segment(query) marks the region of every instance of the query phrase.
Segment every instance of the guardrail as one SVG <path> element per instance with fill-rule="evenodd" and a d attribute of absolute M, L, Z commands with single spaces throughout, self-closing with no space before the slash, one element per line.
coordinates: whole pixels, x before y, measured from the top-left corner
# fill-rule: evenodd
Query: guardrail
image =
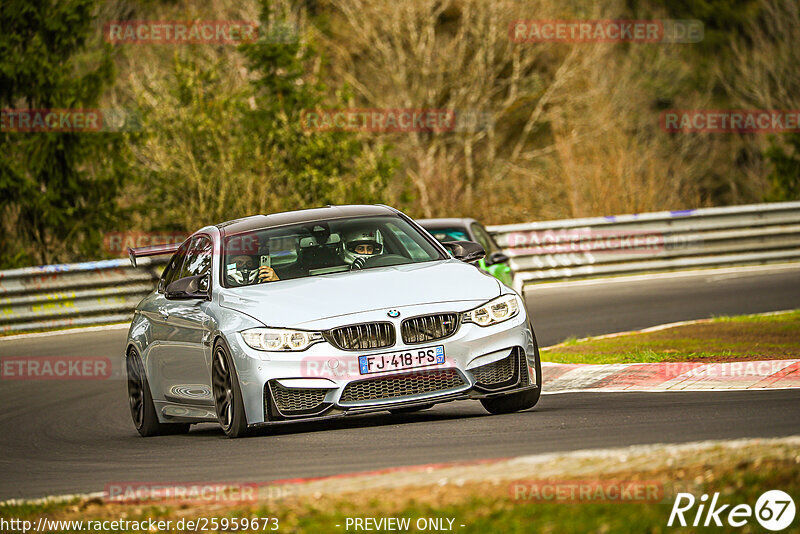
<path fill-rule="evenodd" d="M 508 256 L 515 273 L 515 287 L 520 290 L 529 283 L 696 268 L 792 261 L 800 260 L 800 201 L 712 208 L 540 222 L 488 227 Z"/>
<path fill-rule="evenodd" d="M 552 221 L 488 227 L 507 254 L 515 273 L 515 286 L 520 290 L 527 284 L 548 281 L 705 267 L 767 263 L 800 260 L 800 202 L 779 203 Z M 143 258 L 138 261 L 139 268 L 134 269 L 127 258 L 74 264 L 53 265 L 0 271 L 0 331 L 26 331 L 76 325 L 88 325 L 127 321 L 140 300 L 152 290 L 167 258 Z"/>
<path fill-rule="evenodd" d="M 141 267 L 133 269 L 128 258 L 72 264 L 51 265 L 0 271 L 0 331 L 25 331 L 77 325 L 103 324 L 130 320 L 132 312 L 141 299 L 152 290 L 166 260 L 144 258 L 138 262 Z"/>

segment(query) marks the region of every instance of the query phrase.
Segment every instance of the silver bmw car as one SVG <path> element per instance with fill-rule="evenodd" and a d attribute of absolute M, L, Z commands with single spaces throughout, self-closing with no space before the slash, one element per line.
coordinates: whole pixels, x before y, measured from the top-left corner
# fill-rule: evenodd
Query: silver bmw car
<path fill-rule="evenodd" d="M 538 403 L 541 387 L 541 368 L 535 335 L 519 294 L 471 264 L 485 255 L 479 244 L 471 242 L 440 243 L 404 213 L 383 205 L 328 207 L 244 218 L 200 229 L 181 244 L 129 249 L 132 264 L 145 255 L 172 254 L 155 290 L 136 307 L 126 344 L 129 404 L 133 421 L 141 436 L 186 432 L 193 423 L 218 422 L 228 437 L 241 437 L 255 427 L 304 420 L 318 420 L 379 411 L 397 413 L 426 409 L 438 403 L 477 398 L 490 413 L 499 414 L 528 409 Z"/>

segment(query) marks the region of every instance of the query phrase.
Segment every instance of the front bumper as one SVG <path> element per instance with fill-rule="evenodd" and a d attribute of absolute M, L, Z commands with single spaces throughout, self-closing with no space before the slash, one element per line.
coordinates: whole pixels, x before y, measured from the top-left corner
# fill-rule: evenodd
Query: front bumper
<path fill-rule="evenodd" d="M 234 355 L 245 407 L 248 424 L 278 423 L 299 420 L 323 419 L 348 415 L 434 404 L 456 400 L 484 398 L 518 392 L 536 387 L 534 338 L 523 310 L 516 318 L 486 328 L 470 323 L 462 324 L 456 333 L 448 338 L 418 345 L 406 345 L 398 338 L 396 345 L 388 349 L 365 351 L 343 351 L 325 342 L 317 344 L 302 352 L 265 352 L 252 349 L 244 343 L 239 334 L 234 334 L 227 339 Z M 358 357 L 390 351 L 415 350 L 439 345 L 444 347 L 445 363 L 432 366 L 365 375 L 359 373 Z M 510 360 L 515 362 L 513 376 L 507 374 Z M 427 306 L 426 312 L 446 312 L 446 308 L 432 310 Z"/>

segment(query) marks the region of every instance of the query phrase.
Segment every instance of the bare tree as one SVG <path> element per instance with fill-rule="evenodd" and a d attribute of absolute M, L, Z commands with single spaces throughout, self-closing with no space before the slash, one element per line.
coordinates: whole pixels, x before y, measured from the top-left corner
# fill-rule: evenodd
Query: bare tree
<path fill-rule="evenodd" d="M 373 2 L 366 0 L 330 0 L 341 18 L 336 34 L 324 44 L 333 52 L 336 73 L 357 92 L 354 104 L 377 108 L 426 108 L 455 110 L 457 118 L 456 131 L 438 132 L 413 132 L 394 135 L 392 141 L 416 190 L 422 215 L 429 216 L 444 212 L 470 212 L 486 200 L 482 195 L 488 183 L 503 179 L 509 172 L 508 163 L 523 161 L 540 126 L 546 121 L 548 106 L 561 100 L 560 88 L 576 67 L 578 51 L 561 51 L 546 60 L 559 63 L 553 72 L 547 72 L 538 45 L 514 43 L 508 33 L 513 20 L 544 16 L 554 7 L 548 2 L 460 0 L 443 1 Z M 515 133 L 509 137 L 505 121 L 521 121 Z"/>
<path fill-rule="evenodd" d="M 566 44 L 515 42 L 508 33 L 514 20 L 569 18 L 563 6 L 551 0 L 498 0 L 412 0 L 401 2 L 357 0 L 329 0 L 338 16 L 331 20 L 332 35 L 319 35 L 331 56 L 332 72 L 355 91 L 354 107 L 396 108 L 401 107 L 463 110 L 489 119 L 451 132 L 387 134 L 419 199 L 410 210 L 426 217 L 443 214 L 480 216 L 496 222 L 678 207 L 701 204 L 696 177 L 713 164 L 706 155 L 716 143 L 685 136 L 673 138 L 658 129 L 658 111 L 651 102 L 659 97 L 647 83 L 654 79 L 665 84 L 690 74 L 688 66 L 682 66 L 677 49 L 658 44 L 623 47 L 614 44 L 592 43 Z M 625 8 L 622 2 L 612 2 L 570 15 L 574 18 L 618 18 Z"/>
<path fill-rule="evenodd" d="M 800 108 L 800 41 L 800 4 L 794 0 L 763 0 L 758 18 L 750 23 L 746 30 L 746 37 L 732 40 L 731 45 L 735 60 L 732 72 L 728 73 L 718 69 L 719 77 L 729 93 L 737 99 L 739 105 L 770 109 L 796 110 Z"/>

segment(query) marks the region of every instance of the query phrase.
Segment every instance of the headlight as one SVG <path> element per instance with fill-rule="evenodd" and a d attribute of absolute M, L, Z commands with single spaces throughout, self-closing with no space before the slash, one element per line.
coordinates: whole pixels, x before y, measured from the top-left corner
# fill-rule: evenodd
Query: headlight
<path fill-rule="evenodd" d="M 323 340 L 322 334 L 318 332 L 299 331 L 295 330 L 264 328 L 254 328 L 240 332 L 242 337 L 249 347 L 257 350 L 270 351 L 300 351 L 304 350 L 313 344 Z"/>
<path fill-rule="evenodd" d="M 481 326 L 488 326 L 500 323 L 516 316 L 520 310 L 520 304 L 516 294 L 509 294 L 496 298 L 481 306 L 472 310 L 463 313 L 463 322 L 471 322 Z"/>

